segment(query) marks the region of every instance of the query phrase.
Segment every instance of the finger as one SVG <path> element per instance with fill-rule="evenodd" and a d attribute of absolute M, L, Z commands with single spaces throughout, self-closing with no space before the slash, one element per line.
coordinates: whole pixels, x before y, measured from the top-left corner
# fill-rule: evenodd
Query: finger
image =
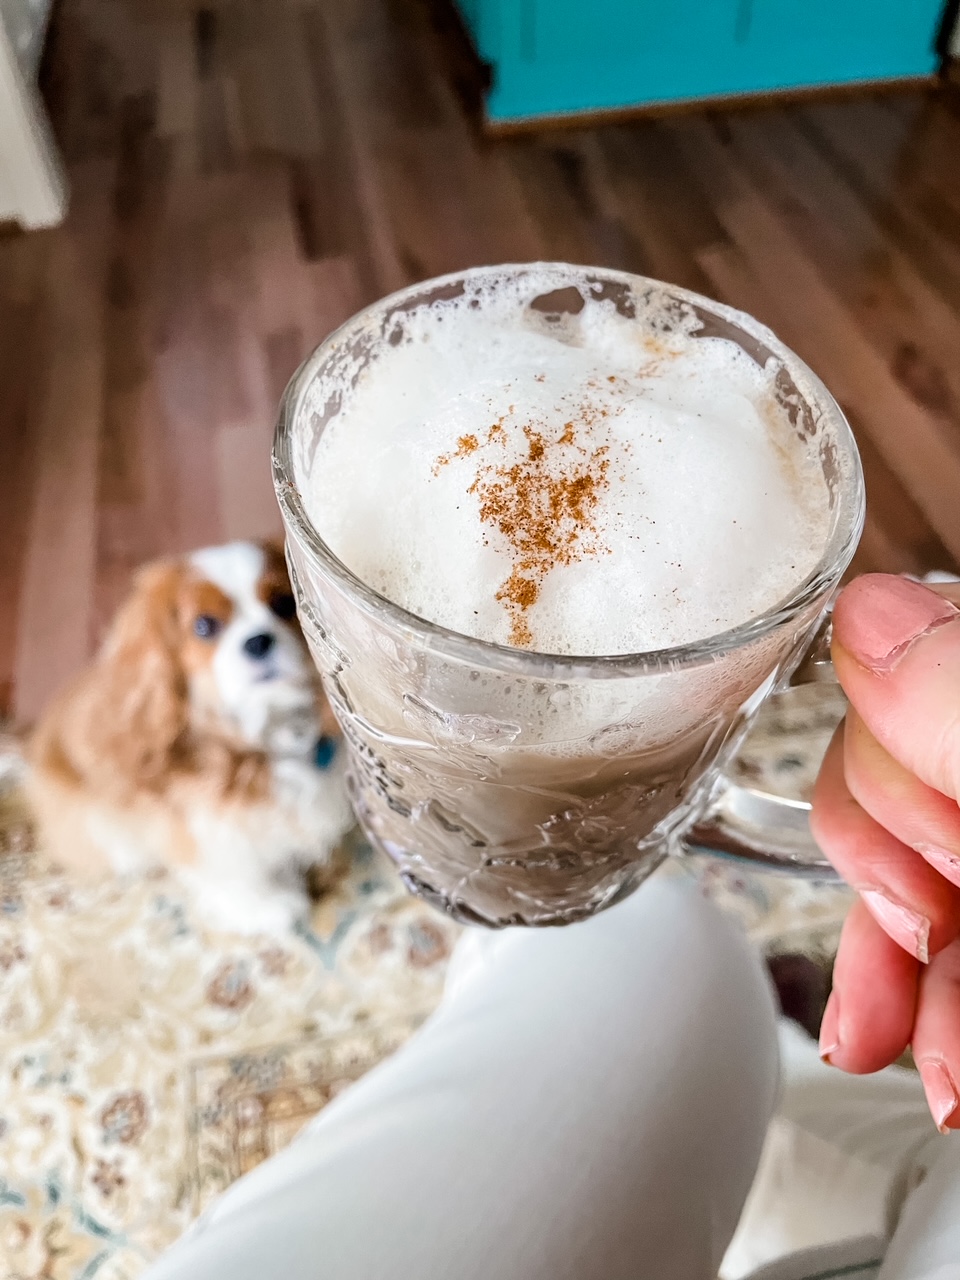
<path fill-rule="evenodd" d="M 901 1056 L 910 1041 L 916 1010 L 918 979 L 923 966 L 889 938 L 860 900 L 855 903 L 844 925 L 834 969 L 833 989 L 824 1014 L 820 1036 L 820 1055 L 838 1068 L 856 1074 L 870 1073 L 887 1066 Z"/>
<path fill-rule="evenodd" d="M 873 574 L 856 579 L 839 596 L 834 613 L 833 656 L 837 674 L 852 704 L 874 737 L 901 764 L 928 785 L 956 800 L 960 795 L 960 609 L 922 585 L 903 578 Z"/>
<path fill-rule="evenodd" d="M 942 1130 L 960 1128 L 960 999 L 960 941 L 939 954 L 921 974 L 915 1024 L 912 1040 L 913 1052 L 924 1086 L 934 1120 Z"/>
<path fill-rule="evenodd" d="M 955 801 L 927 785 L 901 765 L 877 742 L 854 710 L 850 708 L 845 720 L 843 769 L 846 783 L 851 794 L 866 812 L 900 841 L 921 854 L 934 870 L 955 886 L 960 886 L 960 809 Z M 951 896 L 956 917 L 960 921 L 960 887 Z"/>
<path fill-rule="evenodd" d="M 946 582 L 926 582 L 923 584 L 940 597 L 947 600 L 960 608 L 960 581 L 948 581 Z"/>
<path fill-rule="evenodd" d="M 874 820 L 854 799 L 845 782 L 843 764 L 845 728 L 840 725 L 828 749 L 814 791 L 811 827 L 815 840 L 842 877 L 859 892 L 871 914 L 894 941 L 922 962 L 954 940 L 960 930 L 960 910 L 957 905 L 957 892 L 925 860 Z"/>

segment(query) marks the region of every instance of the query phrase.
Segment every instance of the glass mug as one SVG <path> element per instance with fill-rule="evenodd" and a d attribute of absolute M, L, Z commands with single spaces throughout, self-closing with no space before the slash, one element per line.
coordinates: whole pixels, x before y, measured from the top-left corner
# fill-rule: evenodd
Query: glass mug
<path fill-rule="evenodd" d="M 836 586 L 858 543 L 864 516 L 864 485 L 854 438 L 840 408 L 817 377 L 765 327 L 751 317 L 685 290 L 617 271 L 550 264 L 557 288 L 545 294 L 540 284 L 527 304 L 559 327 L 589 299 L 607 299 L 629 318 L 639 294 L 662 305 L 664 326 L 694 316 L 699 335 L 730 338 L 761 365 L 776 361 L 775 392 L 806 450 L 826 475 L 831 509 L 829 537 L 817 568 L 772 610 L 731 630 L 669 649 L 619 656 L 550 656 L 483 642 L 415 617 L 359 580 L 325 545 L 308 518 L 303 493 L 309 490 L 318 438 L 340 410 L 342 387 L 375 361 L 386 343 L 400 341 L 408 312 L 456 296 L 478 278 L 507 275 L 522 286 L 525 266 L 479 268 L 410 287 L 363 310 L 325 340 L 295 374 L 283 397 L 273 456 L 274 478 L 287 536 L 287 552 L 303 630 L 348 747 L 352 796 L 364 833 L 393 859 L 407 888 L 460 921 L 488 926 L 564 924 L 588 917 L 631 894 L 668 854 L 697 843 L 787 867 L 825 867 L 806 830 L 806 808 L 724 782 L 724 771 L 766 696 L 786 687 L 821 626 Z"/>

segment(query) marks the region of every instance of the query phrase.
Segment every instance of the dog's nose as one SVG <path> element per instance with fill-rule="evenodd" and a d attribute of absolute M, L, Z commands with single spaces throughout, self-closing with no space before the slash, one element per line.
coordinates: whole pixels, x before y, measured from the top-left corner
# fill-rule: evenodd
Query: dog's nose
<path fill-rule="evenodd" d="M 251 657 L 255 659 L 263 659 L 275 644 L 275 637 L 269 633 L 259 633 L 248 638 L 243 645 L 244 651 Z"/>

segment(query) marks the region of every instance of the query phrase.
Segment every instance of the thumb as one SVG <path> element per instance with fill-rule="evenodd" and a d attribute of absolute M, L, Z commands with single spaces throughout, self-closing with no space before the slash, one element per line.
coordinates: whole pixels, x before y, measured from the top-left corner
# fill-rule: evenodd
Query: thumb
<path fill-rule="evenodd" d="M 833 659 L 840 683 L 865 725 L 891 756 L 923 782 L 955 800 L 960 799 L 960 609 L 920 583 L 891 575 L 871 574 L 855 580 L 840 594 L 834 610 Z"/>

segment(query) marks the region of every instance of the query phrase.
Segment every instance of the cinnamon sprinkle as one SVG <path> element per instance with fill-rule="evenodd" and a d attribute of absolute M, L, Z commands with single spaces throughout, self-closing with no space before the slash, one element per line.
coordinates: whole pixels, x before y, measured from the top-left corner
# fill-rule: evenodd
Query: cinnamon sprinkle
<path fill-rule="evenodd" d="M 477 450 L 479 443 L 475 434 L 466 434 L 458 438 L 457 449 L 451 454 L 444 454 L 439 456 L 432 469 L 433 474 L 437 475 L 440 467 L 448 464 L 452 459 L 465 457 Z"/>
<path fill-rule="evenodd" d="M 511 624 L 510 642 L 519 647 L 531 647 L 534 638 L 526 614 L 539 598 L 546 577 L 555 567 L 572 564 L 607 549 L 599 543 L 595 517 L 601 492 L 609 487 L 609 444 L 593 445 L 588 434 L 585 440 L 578 439 L 578 426 L 587 429 L 607 415 L 604 410 L 587 404 L 554 438 L 543 427 L 528 423 L 521 428 L 528 444 L 524 456 L 512 463 L 480 462 L 468 492 L 478 497 L 480 521 L 498 531 L 508 543 L 513 569 L 495 596 L 508 610 Z M 460 437 L 456 453 L 441 455 L 433 466 L 434 474 L 454 458 L 467 456 L 493 445 L 503 446 L 507 439 L 502 417 L 490 427 L 482 444 L 475 436 Z M 571 465 L 571 449 L 579 456 Z"/>

